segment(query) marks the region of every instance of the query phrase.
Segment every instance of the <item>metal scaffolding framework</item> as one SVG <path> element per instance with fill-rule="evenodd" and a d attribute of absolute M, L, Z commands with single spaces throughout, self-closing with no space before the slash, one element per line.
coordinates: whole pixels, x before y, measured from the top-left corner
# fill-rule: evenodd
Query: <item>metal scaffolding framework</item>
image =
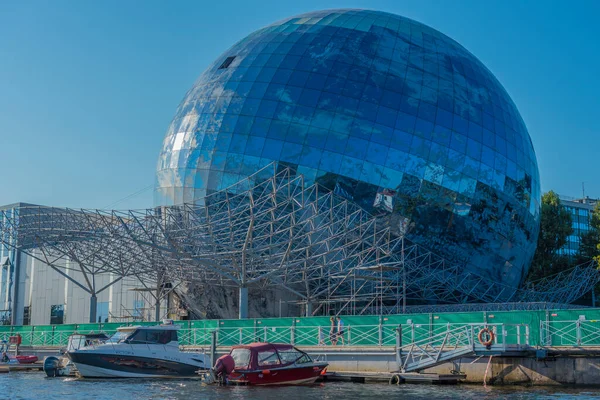
<path fill-rule="evenodd" d="M 421 304 L 447 304 L 521 302 L 571 303 L 593 288 L 600 280 L 600 274 L 591 262 L 524 288 L 509 287 L 465 268 L 464 263 L 446 260 L 403 236 L 393 235 L 388 215 L 373 216 L 354 203 L 316 184 L 305 184 L 304 177 L 292 169 L 274 163 L 230 187 L 209 195 L 200 203 L 127 211 L 74 209 L 46 207 L 25 207 L 13 214 L 3 213 L 0 224 L 0 241 L 44 262 L 60 272 L 66 258 L 83 273 L 87 284 L 82 286 L 94 298 L 98 290 L 93 285 L 93 275 L 110 272 L 119 279 L 126 276 L 135 276 L 157 288 L 156 301 L 161 298 L 160 288 L 177 286 L 183 282 L 200 282 L 207 285 L 233 286 L 239 289 L 240 317 L 247 317 L 248 287 L 268 288 L 275 285 L 292 293 L 305 307 L 307 315 L 333 312 L 347 314 L 386 314 L 406 311 L 406 302 Z"/>

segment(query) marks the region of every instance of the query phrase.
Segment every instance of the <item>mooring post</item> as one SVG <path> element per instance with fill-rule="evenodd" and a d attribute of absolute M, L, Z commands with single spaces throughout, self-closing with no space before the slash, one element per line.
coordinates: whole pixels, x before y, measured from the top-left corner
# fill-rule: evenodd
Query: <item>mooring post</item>
<path fill-rule="evenodd" d="M 402 350 L 401 352 L 402 344 L 402 326 L 400 325 L 399 324 L 396 330 L 396 360 L 398 367 L 399 370 L 401 370 L 402 364 Z"/>
<path fill-rule="evenodd" d="M 214 330 L 211 333 L 211 367 L 215 365 L 216 361 L 216 357 L 217 337 L 217 332 L 218 331 Z"/>

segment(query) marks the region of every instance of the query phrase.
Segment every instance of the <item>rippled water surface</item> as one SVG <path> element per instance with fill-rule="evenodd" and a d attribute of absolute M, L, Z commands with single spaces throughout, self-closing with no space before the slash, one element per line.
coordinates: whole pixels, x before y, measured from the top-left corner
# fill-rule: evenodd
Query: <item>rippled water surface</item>
<path fill-rule="evenodd" d="M 118 399 L 122 400 L 135 399 L 268 399 L 278 400 L 307 399 L 343 399 L 402 398 L 435 400 L 442 399 L 567 399 L 575 397 L 579 399 L 600 398 L 600 389 L 503 387 L 484 387 L 476 385 L 437 386 L 433 385 L 411 385 L 391 386 L 384 384 L 370 384 L 329 382 L 306 387 L 227 387 L 203 386 L 196 380 L 81 380 L 70 378 L 46 378 L 43 373 L 12 373 L 0 375 L 0 399 L 30 399 L 43 400 L 66 399 Z"/>

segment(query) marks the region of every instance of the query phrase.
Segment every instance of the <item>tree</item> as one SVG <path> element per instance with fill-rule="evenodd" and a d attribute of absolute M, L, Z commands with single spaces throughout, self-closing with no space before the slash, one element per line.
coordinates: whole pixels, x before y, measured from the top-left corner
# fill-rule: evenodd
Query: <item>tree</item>
<path fill-rule="evenodd" d="M 559 272 L 570 267 L 571 264 L 568 256 L 560 255 L 559 251 L 567 242 L 568 236 L 573 233 L 571 214 L 563 207 L 557 194 L 553 190 L 542 195 L 540 231 L 536 250 L 528 278 L 530 281 L 539 279 Z"/>
<path fill-rule="evenodd" d="M 598 202 L 592 211 L 590 225 L 590 229 L 581 235 L 581 240 L 579 249 L 578 260 L 580 262 L 586 262 L 594 258 L 599 265 L 600 263 L 600 202 Z"/>

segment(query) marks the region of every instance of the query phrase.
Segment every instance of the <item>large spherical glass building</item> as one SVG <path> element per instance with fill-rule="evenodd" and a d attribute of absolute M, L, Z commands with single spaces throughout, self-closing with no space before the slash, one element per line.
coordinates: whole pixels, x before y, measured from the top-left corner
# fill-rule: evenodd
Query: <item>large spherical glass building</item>
<path fill-rule="evenodd" d="M 454 40 L 431 28 L 406 18 L 383 12 L 360 10 L 325 10 L 295 16 L 262 28 L 236 43 L 209 66 L 185 96 L 167 132 L 158 162 L 155 202 L 158 206 L 202 201 L 207 194 L 226 188 L 274 161 L 291 167 L 309 181 L 318 183 L 388 221 L 400 231 L 409 225 L 407 237 L 450 260 L 464 262 L 468 270 L 495 281 L 517 286 L 526 273 L 533 255 L 539 228 L 540 189 L 537 162 L 530 137 L 514 103 L 497 79 L 479 60 Z"/>

